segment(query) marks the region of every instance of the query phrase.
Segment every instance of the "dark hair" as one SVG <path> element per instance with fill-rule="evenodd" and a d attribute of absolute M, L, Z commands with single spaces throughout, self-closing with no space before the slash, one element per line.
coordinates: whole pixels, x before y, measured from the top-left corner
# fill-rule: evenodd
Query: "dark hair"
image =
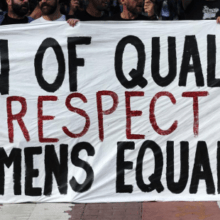
<path fill-rule="evenodd" d="M 31 14 L 34 10 L 38 4 L 38 1 L 34 0 L 29 0 L 29 13 Z"/>
<path fill-rule="evenodd" d="M 65 5 L 69 5 L 70 4 L 70 0 L 59 0 L 59 3 Z"/>
<path fill-rule="evenodd" d="M 69 12 L 70 0 L 59 0 L 60 8 L 60 10 L 61 14 L 68 15 Z"/>
<path fill-rule="evenodd" d="M 8 10 L 7 9 L 7 5 L 6 0 L 1 0 L 0 4 L 0 8 L 4 11 Z"/>

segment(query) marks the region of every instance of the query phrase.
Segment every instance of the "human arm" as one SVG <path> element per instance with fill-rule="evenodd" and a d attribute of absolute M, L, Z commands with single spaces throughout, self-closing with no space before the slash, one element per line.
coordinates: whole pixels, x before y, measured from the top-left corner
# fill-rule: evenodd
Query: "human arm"
<path fill-rule="evenodd" d="M 216 15 L 216 19 L 217 17 L 216 21 L 219 25 L 220 23 L 220 11 L 218 11 Z"/>
<path fill-rule="evenodd" d="M 29 16 L 33 18 L 34 20 L 37 19 L 42 16 L 42 12 L 39 6 L 39 4 L 38 4 L 33 11 Z"/>

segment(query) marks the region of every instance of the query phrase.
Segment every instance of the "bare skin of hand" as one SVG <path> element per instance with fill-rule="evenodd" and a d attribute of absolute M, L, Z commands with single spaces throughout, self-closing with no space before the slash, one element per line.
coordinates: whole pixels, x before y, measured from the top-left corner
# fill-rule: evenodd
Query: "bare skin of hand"
<path fill-rule="evenodd" d="M 220 23 L 220 15 L 219 17 L 217 17 L 216 21 L 219 25 Z"/>
<path fill-rule="evenodd" d="M 80 21 L 76 19 L 68 19 L 67 22 L 71 27 L 74 27 L 77 23 L 78 22 Z"/>
<path fill-rule="evenodd" d="M 145 0 L 144 8 L 144 12 L 149 14 L 147 15 L 150 17 L 154 15 L 154 3 L 150 0 Z"/>

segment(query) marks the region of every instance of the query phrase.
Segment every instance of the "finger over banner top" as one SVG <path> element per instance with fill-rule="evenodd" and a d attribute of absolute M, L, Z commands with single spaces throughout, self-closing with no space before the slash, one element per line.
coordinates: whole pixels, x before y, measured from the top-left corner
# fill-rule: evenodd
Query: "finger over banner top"
<path fill-rule="evenodd" d="M 158 200 L 162 201 L 187 200 L 220 200 L 220 97 L 220 63 L 219 54 L 220 26 L 213 21 L 155 22 L 130 22 L 80 22 L 73 28 L 64 22 L 53 22 L 49 24 L 5 26 L 0 28 L 0 165 L 0 203 L 33 202 L 75 202 L 79 203 L 98 202 L 145 201 Z"/>

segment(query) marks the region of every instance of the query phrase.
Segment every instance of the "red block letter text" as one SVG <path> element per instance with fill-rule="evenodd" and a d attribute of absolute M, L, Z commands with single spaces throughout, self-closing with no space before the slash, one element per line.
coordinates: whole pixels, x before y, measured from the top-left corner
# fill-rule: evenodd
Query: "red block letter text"
<path fill-rule="evenodd" d="M 7 118 L 8 123 L 8 127 L 9 139 L 10 143 L 13 143 L 14 139 L 14 130 L 12 121 L 16 119 L 21 129 L 26 140 L 27 141 L 31 140 L 27 129 L 22 119 L 22 117 L 26 114 L 27 108 L 27 106 L 25 98 L 17 96 L 7 97 L 7 110 L 8 120 Z M 12 115 L 12 101 L 16 101 L 20 102 L 21 106 L 21 111 L 17 114 Z"/>
<path fill-rule="evenodd" d="M 194 135 L 197 136 L 198 136 L 199 132 L 199 112 L 198 97 L 203 97 L 208 95 L 208 92 L 204 91 L 200 91 L 202 92 L 185 92 L 181 95 L 184 97 L 189 97 L 193 98 L 193 105 L 194 119 L 194 123 L 193 127 Z"/>
<path fill-rule="evenodd" d="M 79 98 L 85 103 L 87 103 L 87 100 L 85 96 L 80 93 L 73 93 L 68 96 L 66 100 L 66 105 L 69 110 L 78 114 L 82 116 L 86 119 L 86 121 L 85 125 L 83 129 L 80 133 L 76 134 L 73 133 L 69 131 L 67 127 L 63 126 L 65 127 L 62 128 L 65 134 L 72 138 L 83 137 L 81 136 L 85 135 L 88 130 L 90 126 L 90 119 L 86 112 L 84 110 L 77 108 L 73 107 L 71 104 L 71 99 L 74 98 Z"/>
<path fill-rule="evenodd" d="M 102 142 L 104 139 L 103 122 L 103 115 L 108 115 L 112 113 L 116 110 L 118 103 L 118 98 L 117 94 L 111 91 L 100 91 L 96 93 L 97 99 L 97 109 L 98 113 L 99 127 L 99 137 Z M 109 109 L 104 111 L 102 108 L 102 97 L 103 95 L 107 96 L 111 96 L 113 100 L 113 106 Z"/>
<path fill-rule="evenodd" d="M 142 115 L 142 111 L 136 111 L 138 110 L 132 111 L 131 112 L 130 101 L 130 97 L 139 96 L 144 96 L 144 92 L 136 92 L 132 91 L 134 92 L 125 92 L 126 102 L 126 133 L 127 139 L 144 139 L 145 137 L 144 135 L 138 134 L 131 134 L 131 117 L 141 116 Z"/>
<path fill-rule="evenodd" d="M 178 123 L 179 122 L 175 121 L 174 122 L 170 128 L 166 130 L 162 130 L 157 124 L 155 114 L 155 107 L 157 99 L 158 99 L 162 96 L 166 96 L 170 98 L 171 101 L 174 105 L 176 102 L 176 101 L 174 97 L 171 93 L 167 92 L 160 92 L 156 94 L 151 101 L 150 106 L 150 122 L 153 128 L 158 134 L 163 135 L 168 135 L 172 133 L 177 127 Z M 166 117 L 165 115 L 164 117 Z"/>
<path fill-rule="evenodd" d="M 56 138 L 44 138 L 43 131 L 43 121 L 46 120 L 52 120 L 56 117 L 54 116 L 43 115 L 43 101 L 57 101 L 57 97 L 55 96 L 39 96 L 38 99 L 38 126 L 39 140 L 41 143 L 50 142 L 50 143 L 52 142 L 56 142 L 60 141 Z"/>

